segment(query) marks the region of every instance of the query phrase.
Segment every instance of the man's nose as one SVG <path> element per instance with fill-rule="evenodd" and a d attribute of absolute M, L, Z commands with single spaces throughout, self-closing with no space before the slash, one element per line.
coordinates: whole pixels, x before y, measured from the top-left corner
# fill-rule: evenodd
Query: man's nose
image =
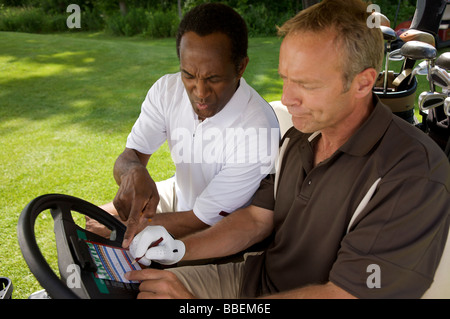
<path fill-rule="evenodd" d="M 299 98 L 298 93 L 293 87 L 293 86 L 289 81 L 285 81 L 283 84 L 283 89 L 281 99 L 282 104 L 288 106 L 294 105 L 298 103 L 299 102 Z"/>
<path fill-rule="evenodd" d="M 201 99 L 204 99 L 208 97 L 210 93 L 210 89 L 208 85 L 206 80 L 199 79 L 196 81 L 195 90 L 194 92 L 197 97 Z"/>

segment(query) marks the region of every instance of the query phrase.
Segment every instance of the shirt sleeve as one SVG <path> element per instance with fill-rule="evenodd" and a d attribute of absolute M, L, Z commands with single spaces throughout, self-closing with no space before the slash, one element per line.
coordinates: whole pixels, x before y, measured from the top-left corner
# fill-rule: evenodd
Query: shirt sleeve
<path fill-rule="evenodd" d="M 246 143 L 240 142 L 236 143 L 236 148 L 228 149 L 227 158 L 223 167 L 211 181 L 196 200 L 193 209 L 197 217 L 205 223 L 211 225 L 219 221 L 224 217 L 238 209 L 249 205 L 254 194 L 259 187 L 261 181 L 271 172 L 273 172 L 277 155 L 279 144 L 279 131 L 275 130 L 271 136 L 267 136 L 268 140 L 266 144 L 260 143 L 257 149 L 257 157 L 253 152 L 249 150 Z M 256 134 L 251 136 L 249 143 L 253 146 L 259 136 Z M 241 136 L 240 139 L 245 139 L 245 136 Z M 244 157 L 235 156 L 236 154 Z M 247 156 L 251 157 L 244 159 Z"/>
<path fill-rule="evenodd" d="M 141 108 L 141 112 L 130 133 L 127 139 L 126 147 L 134 149 L 144 154 L 152 154 L 167 140 L 166 123 L 164 109 L 165 100 L 163 101 L 164 94 L 162 94 L 164 84 L 163 77 L 153 85 L 148 92 L 145 99 L 142 104 Z"/>
<path fill-rule="evenodd" d="M 430 285 L 441 256 L 447 236 L 450 221 L 449 214 L 450 198 L 448 189 L 441 183 L 433 181 L 423 177 L 410 177 L 406 179 L 400 179 L 381 182 L 378 189 L 360 217 L 356 221 L 354 226 L 343 239 L 335 262 L 330 273 L 330 280 L 347 291 L 360 298 L 420 298 Z"/>
<path fill-rule="evenodd" d="M 258 189 L 255 194 L 252 201 L 252 205 L 254 205 L 266 209 L 270 210 L 274 210 L 275 206 L 274 190 L 274 186 L 275 174 L 271 174 L 266 176 L 261 182 Z"/>
<path fill-rule="evenodd" d="M 228 166 L 220 171 L 208 185 L 195 202 L 193 210 L 197 217 L 205 223 L 209 225 L 216 224 L 219 220 L 240 208 L 249 205 L 252 197 L 259 185 L 259 183 L 264 176 L 261 175 L 259 166 L 251 166 L 246 164 L 238 165 Z"/>

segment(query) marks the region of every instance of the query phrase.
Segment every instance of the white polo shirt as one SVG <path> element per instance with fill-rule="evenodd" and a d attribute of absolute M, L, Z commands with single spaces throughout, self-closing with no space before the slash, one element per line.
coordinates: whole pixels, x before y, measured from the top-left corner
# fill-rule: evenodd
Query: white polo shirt
<path fill-rule="evenodd" d="M 141 113 L 127 139 L 127 147 L 145 154 L 152 154 L 167 140 L 171 155 L 176 167 L 175 179 L 178 202 L 177 211 L 193 210 L 197 217 L 206 224 L 212 225 L 228 214 L 248 204 L 263 178 L 273 170 L 278 150 L 280 134 L 277 118 L 270 105 L 241 77 L 239 88 L 224 108 L 214 116 L 200 122 L 191 104 L 179 73 L 162 76 L 150 89 L 142 105 Z"/>

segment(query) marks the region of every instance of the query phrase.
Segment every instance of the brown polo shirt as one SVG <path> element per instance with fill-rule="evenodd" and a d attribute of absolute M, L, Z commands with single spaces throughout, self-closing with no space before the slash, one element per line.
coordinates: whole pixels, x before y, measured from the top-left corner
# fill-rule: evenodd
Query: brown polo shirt
<path fill-rule="evenodd" d="M 274 228 L 273 241 L 262 255 L 247 257 L 241 297 L 252 297 L 289 290 L 312 284 L 321 284 L 331 281 L 358 298 L 420 298 L 430 285 L 444 247 L 450 220 L 450 164 L 444 154 L 430 138 L 403 120 L 394 116 L 387 107 L 376 101 L 376 106 L 370 117 L 356 133 L 331 157 L 313 168 L 313 145 L 317 140 L 292 128 L 285 136 L 289 141 L 282 163 L 276 197 L 274 200 L 274 176 L 268 176 L 262 183 L 254 198 L 253 205 L 274 210 Z M 347 227 L 354 213 L 373 185 L 375 191 L 348 231 Z"/>

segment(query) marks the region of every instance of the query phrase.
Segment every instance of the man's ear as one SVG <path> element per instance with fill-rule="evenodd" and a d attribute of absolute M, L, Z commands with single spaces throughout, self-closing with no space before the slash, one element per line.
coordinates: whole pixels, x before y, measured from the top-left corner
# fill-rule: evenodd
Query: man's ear
<path fill-rule="evenodd" d="M 238 72 L 238 76 L 240 79 L 243 75 L 249 62 L 249 57 L 244 57 L 246 58 L 243 58 L 239 66 Z"/>
<path fill-rule="evenodd" d="M 373 89 L 373 87 L 378 76 L 378 74 L 376 70 L 372 68 L 368 68 L 356 75 L 355 79 L 353 84 L 355 85 L 355 94 L 359 97 L 364 97 L 371 93 Z"/>

